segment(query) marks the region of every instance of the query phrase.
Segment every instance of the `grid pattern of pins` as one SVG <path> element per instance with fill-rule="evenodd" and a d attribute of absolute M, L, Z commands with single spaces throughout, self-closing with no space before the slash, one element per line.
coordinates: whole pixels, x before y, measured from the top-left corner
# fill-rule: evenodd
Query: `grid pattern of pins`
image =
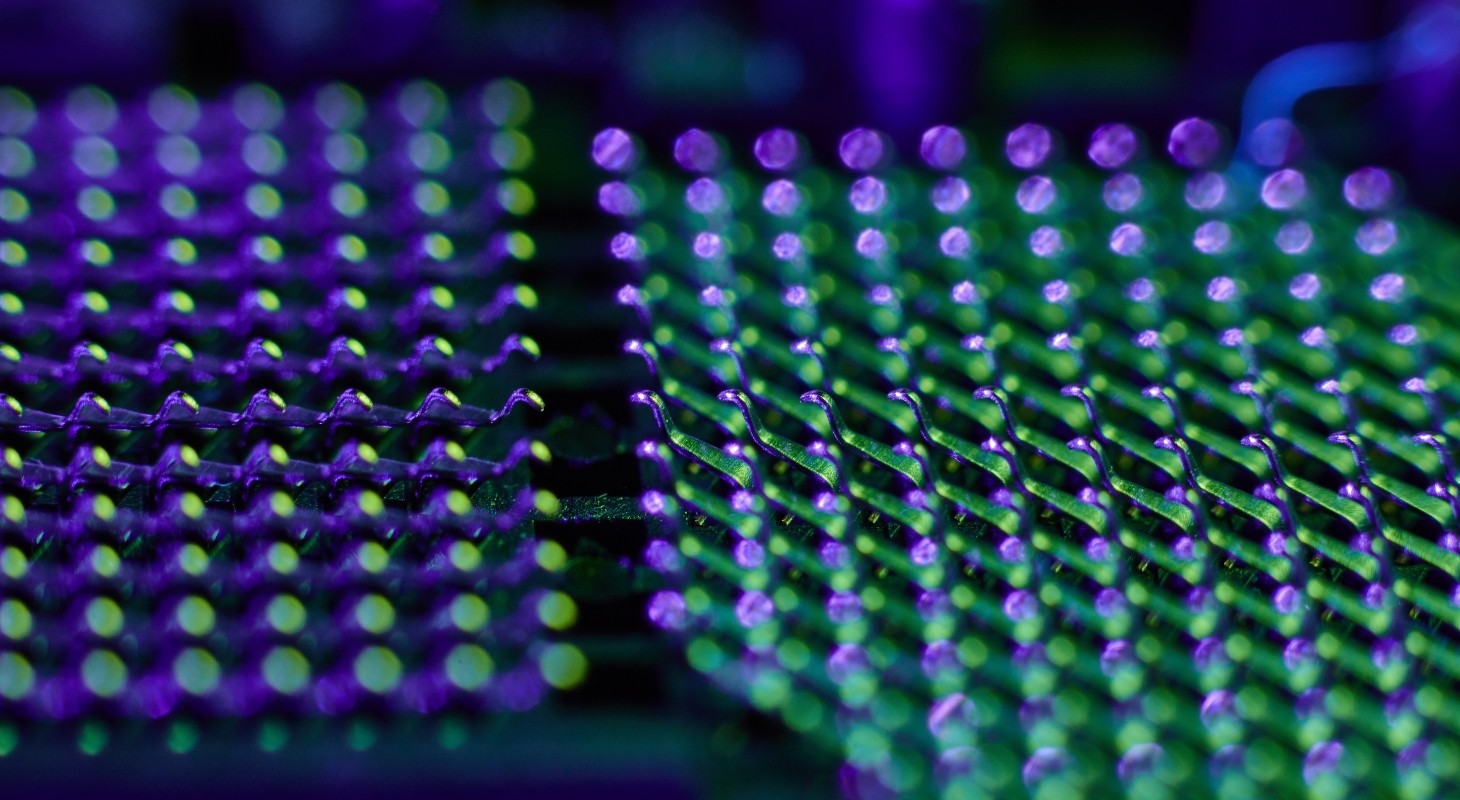
<path fill-rule="evenodd" d="M 534 158 L 523 130 L 532 99 L 522 85 L 504 80 L 453 96 L 428 81 L 410 82 L 373 99 L 342 83 L 290 100 L 257 83 L 212 100 L 169 85 L 127 103 L 87 86 L 40 105 L 14 89 L 0 89 L 0 680 L 0 754 L 24 744 L 28 730 L 68 736 L 92 753 L 129 720 L 164 720 L 169 746 L 187 750 L 209 719 L 259 719 L 260 745 L 277 748 L 298 717 L 521 710 L 583 677 L 584 657 L 555 633 L 573 625 L 577 608 L 558 588 L 566 552 L 533 534 L 532 520 L 556 513 L 557 499 L 528 485 L 528 463 L 551 458 L 525 431 L 518 405 L 541 410 L 541 398 L 517 386 L 539 353 L 532 339 L 512 332 L 538 300 L 514 275 L 536 246 L 516 225 L 534 206 L 533 189 L 516 175 Z"/>
<path fill-rule="evenodd" d="M 1291 796 L 1442 796 L 1455 790 L 1460 727 L 1445 709 L 1457 690 L 1457 485 L 1452 463 L 1460 317 L 1452 235 L 1398 203 L 1396 178 L 1377 167 L 1339 175 L 1319 164 L 1291 164 L 1298 130 L 1281 120 L 1259 128 L 1251 153 L 1226 165 L 1218 128 L 1197 118 L 1176 125 L 1162 149 L 1121 124 L 1096 130 L 1085 157 L 1066 156 L 1058 134 L 1033 123 L 1010 132 L 980 158 L 963 132 L 940 126 L 922 136 L 917 158 L 897 158 L 888 136 L 861 128 L 840 139 L 836 169 L 818 166 L 802 136 L 778 128 L 756 139 L 747 169 L 722 138 L 696 129 L 679 136 L 666 167 L 630 132 L 607 128 L 594 139 L 592 157 L 609 174 L 597 201 L 622 227 L 608 248 L 633 280 L 617 294 L 640 330 L 624 349 L 648 367 L 634 402 L 647 406 L 661 433 L 640 445 L 652 539 L 644 559 L 664 580 L 648 604 L 649 619 L 683 639 L 690 663 L 717 684 L 842 753 L 848 790 L 859 796 Z"/>

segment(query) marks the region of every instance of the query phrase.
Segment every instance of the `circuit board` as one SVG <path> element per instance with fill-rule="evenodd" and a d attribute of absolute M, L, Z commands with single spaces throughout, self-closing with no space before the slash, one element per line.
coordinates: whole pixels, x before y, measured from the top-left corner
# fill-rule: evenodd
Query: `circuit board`
<path fill-rule="evenodd" d="M 1451 452 L 1460 309 L 1452 232 L 1404 204 L 1400 176 L 1375 166 L 1345 173 L 1295 159 L 1274 125 L 1253 159 L 1233 156 L 1218 127 L 1193 117 L 1162 133 L 1109 124 L 1088 135 L 1029 123 L 1007 131 L 936 126 L 908 143 L 864 127 L 825 143 L 777 127 L 738 142 L 696 128 L 660 143 L 614 127 L 566 132 L 524 85 L 503 79 L 463 88 L 412 80 L 371 96 L 340 82 L 289 98 L 260 83 L 205 97 L 171 85 L 121 101 L 91 86 L 43 99 L 0 89 L 0 775 L 22 789 L 107 781 L 122 795 L 168 781 L 199 791 L 228 774 L 242 794 L 349 791 L 647 796 L 1446 796 L 1460 777 L 1460 738 L 1443 709 L 1456 693 L 1457 486 Z"/>

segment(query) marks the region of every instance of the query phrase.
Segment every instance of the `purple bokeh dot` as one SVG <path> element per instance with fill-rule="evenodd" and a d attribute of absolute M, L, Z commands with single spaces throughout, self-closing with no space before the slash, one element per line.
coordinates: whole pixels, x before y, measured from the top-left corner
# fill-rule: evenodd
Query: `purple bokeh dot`
<path fill-rule="evenodd" d="M 1192 176 L 1187 182 L 1184 193 L 1184 198 L 1189 207 L 1199 210 L 1210 210 L 1216 208 L 1222 204 L 1226 198 L 1228 188 L 1226 179 L 1218 173 L 1210 172 L 1203 172 Z"/>
<path fill-rule="evenodd" d="M 777 235 L 772 244 L 772 251 L 776 258 L 785 261 L 797 259 L 804 254 L 804 246 L 800 238 L 796 233 L 784 232 Z"/>
<path fill-rule="evenodd" d="M 662 573 L 676 572 L 683 565 L 683 560 L 678 550 L 669 541 L 657 539 L 650 542 L 645 551 L 645 559 L 651 568 Z"/>
<path fill-rule="evenodd" d="M 1288 615 L 1295 613 L 1301 606 L 1301 596 L 1295 588 L 1289 585 L 1282 585 L 1274 593 L 1272 599 L 1272 605 L 1279 614 Z"/>
<path fill-rule="evenodd" d="M 765 555 L 765 547 L 755 540 L 742 540 L 734 547 L 734 557 L 737 565 L 744 569 L 754 569 L 759 567 L 764 563 Z"/>
<path fill-rule="evenodd" d="M 781 170 L 793 165 L 799 154 L 800 146 L 797 135 L 786 129 L 777 128 L 762 133 L 756 140 L 753 147 L 755 157 L 763 167 L 769 170 Z"/>
<path fill-rule="evenodd" d="M 1395 273 L 1386 273 L 1374 279 L 1370 287 L 1370 295 L 1378 300 L 1386 302 L 1397 302 L 1403 297 L 1405 289 L 1405 278 Z"/>
<path fill-rule="evenodd" d="M 1114 123 L 1101 126 L 1093 132 L 1088 150 L 1088 156 L 1097 166 L 1108 169 L 1116 169 L 1128 162 L 1135 153 L 1139 142 L 1134 131 L 1124 124 Z"/>
<path fill-rule="evenodd" d="M 1253 160 L 1261 166 L 1272 168 L 1280 167 L 1296 159 L 1303 147 L 1300 132 L 1290 120 L 1278 118 L 1268 120 L 1260 124 L 1252 131 L 1248 149 Z"/>
<path fill-rule="evenodd" d="M 1042 214 L 1057 200 L 1057 190 L 1054 183 L 1049 178 L 1042 176 L 1031 176 L 1021 183 L 1016 192 L 1016 202 L 1023 211 L 1030 214 Z"/>
<path fill-rule="evenodd" d="M 1228 302 L 1236 298 L 1237 292 L 1237 286 L 1234 280 L 1225 276 L 1220 276 L 1209 281 L 1206 292 L 1209 299 L 1219 302 Z"/>
<path fill-rule="evenodd" d="M 1290 281 L 1289 288 L 1290 295 L 1299 300 L 1308 301 L 1313 299 L 1321 289 L 1321 282 L 1317 275 L 1311 272 L 1299 274 Z"/>
<path fill-rule="evenodd" d="M 1032 233 L 1029 238 L 1029 248 L 1037 256 L 1045 258 L 1051 258 L 1062 252 L 1065 246 L 1063 234 L 1058 229 L 1051 226 L 1041 226 Z"/>
<path fill-rule="evenodd" d="M 686 205 L 694 211 L 701 214 L 707 215 L 723 211 L 726 205 L 727 198 L 723 187 L 716 181 L 710 178 L 700 178 L 691 183 L 686 189 L 685 198 Z"/>
<path fill-rule="evenodd" d="M 1398 237 L 1398 229 L 1391 220 L 1379 218 L 1367 221 L 1359 226 L 1355 235 L 1355 243 L 1360 250 L 1370 255 L 1381 255 L 1389 251 L 1396 244 Z"/>
<path fill-rule="evenodd" d="M 752 590 L 744 593 L 736 603 L 735 612 L 737 619 L 743 627 L 752 628 L 770 621 L 774 615 L 775 608 L 770 598 L 761 591 Z"/>
<path fill-rule="evenodd" d="M 1313 745 L 1305 756 L 1303 761 L 1302 774 L 1304 782 L 1311 785 L 1320 775 L 1337 771 L 1344 758 L 1344 747 L 1339 741 L 1324 741 Z"/>
<path fill-rule="evenodd" d="M 1222 137 L 1217 128 L 1208 121 L 1197 118 L 1190 118 L 1180 122 L 1172 129 L 1167 146 L 1168 152 L 1179 165 L 1192 168 L 1202 168 L 1212 163 L 1218 156 L 1222 147 Z"/>
<path fill-rule="evenodd" d="M 713 172 L 719 167 L 721 158 L 721 146 L 714 136 L 702 130 L 693 128 L 686 131 L 677 138 L 674 144 L 673 153 L 676 162 L 684 169 L 692 172 L 705 173 Z"/>
<path fill-rule="evenodd" d="M 971 195 L 970 188 L 966 181 L 958 177 L 950 176 L 942 179 L 935 183 L 930 191 L 930 201 L 936 210 L 944 214 L 954 214 L 963 209 L 969 202 Z"/>
<path fill-rule="evenodd" d="M 955 128 L 941 125 L 929 129 L 923 134 L 920 144 L 920 155 L 927 164 L 935 169 L 952 170 L 960 164 L 967 154 L 967 143 L 963 134 Z"/>
<path fill-rule="evenodd" d="M 1069 299 L 1070 293 L 1069 285 L 1065 281 L 1059 280 L 1055 280 L 1045 284 L 1042 290 L 1043 295 L 1046 301 L 1052 303 L 1062 303 Z"/>
<path fill-rule="evenodd" d="M 1117 254 L 1128 257 L 1138 255 L 1144 248 L 1146 244 L 1146 237 L 1142 228 L 1134 223 L 1127 222 L 1119 225 L 1113 230 L 1109 238 L 1109 248 Z"/>
<path fill-rule="evenodd" d="M 909 549 L 909 557 L 915 565 L 928 566 L 936 562 L 939 552 L 938 545 L 931 538 L 919 538 Z"/>
<path fill-rule="evenodd" d="M 641 259 L 645 253 L 642 241 L 632 234 L 625 232 L 620 232 L 611 239 L 610 246 L 610 253 L 617 259 L 622 260 L 633 261 Z"/>
<path fill-rule="evenodd" d="M 651 598 L 648 605 L 648 616 L 651 622 L 661 628 L 669 630 L 678 630 L 683 628 L 686 622 L 687 612 L 684 599 L 678 592 L 666 590 L 655 593 Z"/>
<path fill-rule="evenodd" d="M 888 239 L 882 231 L 874 228 L 870 228 L 862 231 L 858 236 L 855 243 L 855 247 L 858 253 L 867 259 L 877 259 L 887 255 L 890 249 Z"/>
<path fill-rule="evenodd" d="M 693 252 L 699 258 L 708 260 L 722 258 L 725 254 L 726 250 L 723 239 L 717 234 L 710 232 L 702 232 L 697 234 L 693 242 Z"/>
<path fill-rule="evenodd" d="M 823 564 L 829 569 L 838 570 L 845 568 L 850 562 L 850 552 L 846 546 L 836 541 L 826 541 L 819 550 L 819 556 Z"/>
<path fill-rule="evenodd" d="M 961 259 L 967 258 L 972 250 L 972 241 L 970 235 L 963 227 L 950 227 L 940 236 L 939 245 L 941 252 L 950 258 Z"/>
<path fill-rule="evenodd" d="M 854 181 L 849 191 L 848 198 L 854 210 L 861 214 L 875 214 L 886 206 L 888 195 L 885 184 L 875 177 L 867 176 Z"/>
<path fill-rule="evenodd" d="M 865 650 L 860 646 L 854 643 L 844 643 L 834 648 L 828 657 L 826 670 L 828 677 L 835 683 L 842 683 L 855 674 L 865 672 L 871 668 Z"/>
<path fill-rule="evenodd" d="M 840 591 L 832 594 L 826 601 L 826 612 L 829 619 L 836 624 L 845 624 L 857 621 L 862 616 L 863 608 L 860 598 L 856 593 Z"/>
<path fill-rule="evenodd" d="M 1109 618 L 1121 613 L 1126 609 L 1126 598 L 1119 590 L 1112 588 L 1106 588 L 1099 591 L 1096 596 L 1095 603 L 1096 613 L 1105 618 Z"/>
<path fill-rule="evenodd" d="M 1133 301 L 1142 303 L 1149 302 L 1155 295 L 1155 286 L 1148 278 L 1138 278 L 1130 284 L 1129 284 L 1125 292 L 1127 297 Z"/>
<path fill-rule="evenodd" d="M 602 185 L 599 190 L 598 199 L 600 207 L 609 214 L 620 216 L 630 216 L 639 213 L 642 207 L 642 202 L 637 191 L 627 184 L 617 181 L 612 181 Z"/>
<path fill-rule="evenodd" d="M 1034 169 L 1044 163 L 1053 147 L 1053 138 L 1048 129 L 1034 123 L 1027 123 L 1011 131 L 1006 138 L 1005 151 L 1011 164 L 1022 169 Z"/>
<path fill-rule="evenodd" d="M 1213 255 L 1225 252 L 1231 244 L 1232 234 L 1230 226 L 1225 222 L 1218 220 L 1210 220 L 1201 224 L 1195 231 L 1193 237 L 1193 245 L 1196 250 L 1208 255 Z"/>
<path fill-rule="evenodd" d="M 1230 690 L 1218 689 L 1211 692 L 1204 698 L 1199 711 L 1200 718 L 1205 726 L 1211 727 L 1219 722 L 1236 717 L 1236 697 Z"/>
<path fill-rule="evenodd" d="M 1035 596 L 1026 590 L 1014 590 L 1005 597 L 1003 604 L 1003 610 L 1007 618 L 1014 622 L 1020 622 L 1031 619 L 1038 613 L 1039 603 Z"/>
<path fill-rule="evenodd" d="M 1306 198 L 1308 192 L 1306 179 L 1302 173 L 1292 169 L 1283 169 L 1269 175 L 1263 182 L 1260 194 L 1262 202 L 1270 208 L 1277 210 L 1287 210 L 1299 206 Z"/>
<path fill-rule="evenodd" d="M 592 159 L 603 169 L 615 172 L 622 172 L 632 168 L 638 159 L 637 147 L 632 137 L 620 128 L 609 128 L 597 133 L 592 144 Z"/>
<path fill-rule="evenodd" d="M 1275 244 L 1283 252 L 1289 255 L 1298 255 L 1307 251 L 1312 244 L 1314 236 L 1312 228 L 1305 220 L 1291 220 L 1280 227 L 1275 237 Z"/>
<path fill-rule="evenodd" d="M 768 184 L 762 194 L 762 206 L 770 214 L 780 217 L 786 217 L 794 215 L 799 209 L 802 203 L 801 193 L 796 184 L 789 180 L 781 179 Z"/>
<path fill-rule="evenodd" d="M 1386 207 L 1391 201 L 1394 193 L 1394 180 L 1388 171 L 1377 167 L 1362 167 L 1346 177 L 1343 184 L 1343 192 L 1346 202 L 1356 210 L 1373 211 Z"/>
<path fill-rule="evenodd" d="M 839 156 L 844 165 L 853 170 L 866 171 L 874 169 L 884 158 L 886 147 L 884 137 L 880 132 L 866 128 L 857 128 L 844 135 L 839 144 Z"/>
<path fill-rule="evenodd" d="M 1127 173 L 1120 173 L 1111 177 L 1105 182 L 1102 193 L 1102 199 L 1107 208 L 1120 214 L 1129 211 L 1138 205 L 1142 198 L 1144 191 L 1142 183 L 1137 176 Z"/>

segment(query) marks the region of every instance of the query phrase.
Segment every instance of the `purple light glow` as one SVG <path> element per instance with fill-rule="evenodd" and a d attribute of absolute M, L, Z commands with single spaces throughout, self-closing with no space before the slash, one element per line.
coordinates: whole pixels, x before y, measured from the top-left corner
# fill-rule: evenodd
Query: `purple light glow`
<path fill-rule="evenodd" d="M 642 241 L 632 234 L 624 232 L 620 232 L 613 237 L 610 242 L 610 252 L 617 260 L 636 261 L 642 259 L 644 255 L 644 249 Z"/>
<path fill-rule="evenodd" d="M 1308 192 L 1306 180 L 1302 173 L 1291 169 L 1283 169 L 1269 175 L 1263 182 L 1260 195 L 1262 202 L 1270 208 L 1277 210 L 1288 210 L 1299 206 L 1306 199 Z"/>
<path fill-rule="evenodd" d="M 1397 302 L 1403 297 L 1405 290 L 1405 278 L 1395 273 L 1386 273 L 1373 280 L 1370 287 L 1370 293 L 1373 298 L 1385 302 Z"/>
<path fill-rule="evenodd" d="M 1146 245 L 1146 235 L 1140 226 L 1129 222 L 1118 225 L 1112 232 L 1109 238 L 1109 247 L 1116 254 L 1129 257 L 1139 255 Z"/>
<path fill-rule="evenodd" d="M 597 134 L 592 142 L 592 158 L 599 167 L 612 172 L 624 172 L 634 167 L 638 160 L 638 148 L 632 137 L 627 132 L 617 128 L 608 128 Z"/>
<path fill-rule="evenodd" d="M 1346 177 L 1343 184 L 1343 192 L 1346 202 L 1356 210 L 1373 211 L 1384 208 L 1392 201 L 1394 193 L 1394 179 L 1388 171 L 1377 167 L 1362 167 Z"/>
<path fill-rule="evenodd" d="M 774 617 L 775 607 L 770 598 L 761 591 L 752 590 L 744 593 L 736 604 L 735 610 L 736 618 L 743 627 L 752 628 L 770 621 Z"/>
<path fill-rule="evenodd" d="M 1057 199 L 1058 193 L 1053 181 L 1043 176 L 1032 176 L 1022 182 L 1016 192 L 1016 202 L 1023 211 L 1030 214 L 1041 214 L 1048 210 Z"/>
<path fill-rule="evenodd" d="M 1143 187 L 1139 178 L 1129 173 L 1120 173 L 1113 176 L 1105 182 L 1102 193 L 1102 199 L 1107 208 L 1117 213 L 1125 213 L 1136 207 L 1140 202 L 1143 196 Z"/>
<path fill-rule="evenodd" d="M 1005 144 L 1006 155 L 1012 165 L 1022 169 L 1035 169 L 1042 165 L 1048 157 L 1053 147 L 1053 138 L 1048 129 L 1034 123 L 1025 123 L 1008 134 Z"/>
<path fill-rule="evenodd" d="M 888 254 L 890 250 L 889 241 L 883 232 L 873 227 L 862 231 L 858 236 L 855 243 L 855 247 L 858 253 L 868 259 L 876 260 Z"/>
<path fill-rule="evenodd" d="M 1304 220 L 1292 220 L 1281 226 L 1275 238 L 1275 244 L 1281 251 L 1289 255 L 1298 255 L 1308 251 L 1314 239 L 1312 227 Z"/>
<path fill-rule="evenodd" d="M 777 128 L 767 131 L 759 136 L 754 143 L 753 151 L 756 158 L 766 170 L 783 170 L 791 166 L 798 158 L 800 151 L 800 145 L 797 135 L 789 130 Z"/>
<path fill-rule="evenodd" d="M 722 148 L 714 136 L 700 129 L 688 129 L 676 139 L 673 150 L 674 159 L 684 170 L 700 173 L 710 173 L 719 169 L 722 157 Z"/>
<path fill-rule="evenodd" d="M 1126 125 L 1115 123 L 1101 126 L 1093 132 L 1087 153 L 1092 162 L 1105 169 L 1116 169 L 1125 165 L 1136 152 L 1139 142 L 1135 132 Z"/>
<path fill-rule="evenodd" d="M 1222 204 L 1226 197 L 1227 191 L 1227 180 L 1219 174 L 1210 172 L 1203 172 L 1192 176 L 1187 182 L 1184 195 L 1185 201 L 1191 208 L 1199 210 L 1210 210 L 1216 208 Z"/>
<path fill-rule="evenodd" d="M 885 184 L 876 178 L 867 175 L 855 181 L 851 186 L 848 197 L 853 208 L 857 213 L 867 215 L 876 213 L 884 209 L 887 203 L 888 195 Z"/>
<path fill-rule="evenodd" d="M 1167 150 L 1174 160 L 1181 166 L 1192 168 L 1203 168 L 1209 166 L 1220 154 L 1222 147 L 1222 136 L 1216 127 L 1209 122 L 1198 118 L 1190 118 L 1180 122 L 1173 128 L 1168 141 Z"/>
<path fill-rule="evenodd" d="M 772 244 L 772 251 L 776 258 L 783 261 L 790 261 L 801 257 L 804 253 L 804 246 L 799 236 L 795 233 L 785 232 L 777 235 Z"/>
<path fill-rule="evenodd" d="M 828 569 L 837 570 L 846 568 L 850 563 L 850 552 L 846 546 L 836 541 L 826 541 L 819 550 L 819 556 L 822 562 Z"/>
<path fill-rule="evenodd" d="M 1258 165 L 1270 168 L 1280 167 L 1292 162 L 1299 156 L 1302 150 L 1302 139 L 1299 129 L 1288 119 L 1272 119 L 1259 124 L 1252 132 L 1249 144 L 1249 154 Z"/>
<path fill-rule="evenodd" d="M 696 235 L 693 244 L 693 251 L 696 256 L 702 259 L 709 260 L 719 259 L 725 255 L 726 251 L 723 239 L 717 234 L 710 232 L 702 232 Z"/>
<path fill-rule="evenodd" d="M 687 610 L 683 597 L 677 592 L 665 590 L 655 593 L 650 599 L 647 611 L 650 621 L 655 625 L 663 629 L 672 630 L 678 630 L 684 627 L 687 617 Z"/>
<path fill-rule="evenodd" d="M 753 540 L 742 540 L 734 547 L 734 557 L 737 565 L 744 569 L 754 569 L 760 567 L 765 561 L 765 548 L 759 543 Z"/>
<path fill-rule="evenodd" d="M 1237 286 L 1234 280 L 1225 276 L 1220 276 L 1209 281 L 1206 292 L 1210 299 L 1217 302 L 1229 302 L 1237 297 Z"/>
<path fill-rule="evenodd" d="M 1148 278 L 1138 278 L 1128 286 L 1125 293 L 1128 298 L 1134 301 L 1143 303 L 1148 302 L 1155 296 L 1155 286 Z"/>
<path fill-rule="evenodd" d="M 949 176 L 937 181 L 930 191 L 930 201 L 936 210 L 944 214 L 954 214 L 964 209 L 971 198 L 970 186 L 961 178 Z"/>
<path fill-rule="evenodd" d="M 956 259 L 965 259 L 971 254 L 973 247 L 972 239 L 966 229 L 959 227 L 951 227 L 940 236 L 939 245 L 941 252 L 948 257 Z"/>
<path fill-rule="evenodd" d="M 1213 255 L 1223 253 L 1230 247 L 1232 236 L 1231 228 L 1228 224 L 1219 220 L 1210 220 L 1198 226 L 1193 236 L 1193 247 L 1204 254 Z"/>
<path fill-rule="evenodd" d="M 1367 221 L 1358 228 L 1355 235 L 1355 243 L 1360 250 L 1370 255 L 1381 255 L 1391 250 L 1398 240 L 1398 230 L 1395 224 L 1390 220 L 1381 218 Z"/>
<path fill-rule="evenodd" d="M 958 129 L 947 126 L 936 126 L 924 132 L 920 144 L 920 155 L 927 164 L 935 169 L 952 170 L 958 167 L 967 154 L 967 144 L 964 136 Z"/>
<path fill-rule="evenodd" d="M 1037 256 L 1044 258 L 1051 258 L 1059 254 L 1064 250 L 1065 244 L 1063 235 L 1058 229 L 1051 226 L 1041 226 L 1030 235 L 1029 242 L 1030 250 Z"/>
<path fill-rule="evenodd" d="M 599 189 L 598 200 L 600 207 L 607 213 L 618 216 L 630 216 L 638 214 L 642 209 L 642 201 L 637 191 L 627 184 L 616 181 L 603 184 Z"/>
<path fill-rule="evenodd" d="M 763 192 L 761 202 L 764 209 L 772 215 L 780 217 L 789 217 L 794 215 L 800 208 L 802 204 L 802 195 L 798 186 L 789 180 L 781 179 L 769 183 Z"/>
<path fill-rule="evenodd" d="M 838 150 L 840 159 L 847 168 L 858 171 L 869 171 L 875 168 L 882 162 L 887 150 L 885 138 L 880 132 L 867 128 L 857 128 L 844 135 L 840 141 Z"/>
<path fill-rule="evenodd" d="M 709 178 L 700 178 L 690 184 L 685 193 L 685 201 L 687 206 L 697 213 L 707 215 L 717 213 L 725 210 L 727 203 L 727 196 L 722 186 L 714 180 Z"/>
<path fill-rule="evenodd" d="M 838 625 L 851 623 L 860 619 L 864 610 L 860 598 L 857 594 L 850 592 L 835 592 L 826 600 L 826 612 L 829 620 Z"/>
<path fill-rule="evenodd" d="M 1068 284 L 1061 280 L 1056 280 L 1048 283 L 1043 287 L 1042 292 L 1046 301 L 1052 303 L 1062 303 L 1069 299 L 1070 295 L 1070 289 Z"/>
<path fill-rule="evenodd" d="M 1292 279 L 1289 285 L 1289 292 L 1294 298 L 1305 301 L 1311 300 L 1317 295 L 1321 288 L 1321 281 L 1315 273 L 1302 273 Z"/>
<path fill-rule="evenodd" d="M 645 558 L 650 567 L 662 573 L 671 573 L 680 569 L 683 564 L 683 559 L 677 548 L 666 540 L 657 539 L 650 542 L 645 552 Z"/>

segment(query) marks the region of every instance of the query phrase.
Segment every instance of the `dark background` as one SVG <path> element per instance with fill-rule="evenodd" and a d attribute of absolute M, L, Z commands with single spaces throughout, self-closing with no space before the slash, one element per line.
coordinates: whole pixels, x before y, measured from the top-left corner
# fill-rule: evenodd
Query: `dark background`
<path fill-rule="evenodd" d="M 552 124 L 591 127 L 613 122 L 654 134 L 697 124 L 748 136 L 774 123 L 798 128 L 820 143 L 858 123 L 883 127 L 909 148 L 917 132 L 938 121 L 996 128 L 1038 118 L 1077 138 L 1101 122 L 1119 119 L 1138 124 L 1155 136 L 1185 115 L 1207 115 L 1237 132 L 1243 91 L 1264 64 L 1298 47 L 1333 41 L 1375 42 L 1402 29 L 1413 14 L 1446 6 L 1435 0 L 1202 0 L 1186 3 L 1098 3 L 1057 0 L 733 0 L 693 3 L 650 0 L 488 2 L 484 0 L 5 0 L 0 3 L 0 79 L 39 93 L 77 82 L 96 82 L 120 94 L 171 79 L 205 91 L 255 77 L 287 90 L 338 77 L 367 88 L 418 75 L 461 86 L 489 75 L 509 74 L 529 83 Z M 1460 174 L 1460 155 L 1452 144 L 1460 130 L 1460 58 L 1399 77 L 1384 66 L 1378 83 L 1311 93 L 1295 109 L 1310 153 L 1343 167 L 1376 162 L 1401 170 L 1418 202 L 1454 220 L 1460 203 L 1447 188 Z M 1459 29 L 1430 33 L 1460 41 Z M 1391 47 L 1378 60 L 1398 58 Z"/>

